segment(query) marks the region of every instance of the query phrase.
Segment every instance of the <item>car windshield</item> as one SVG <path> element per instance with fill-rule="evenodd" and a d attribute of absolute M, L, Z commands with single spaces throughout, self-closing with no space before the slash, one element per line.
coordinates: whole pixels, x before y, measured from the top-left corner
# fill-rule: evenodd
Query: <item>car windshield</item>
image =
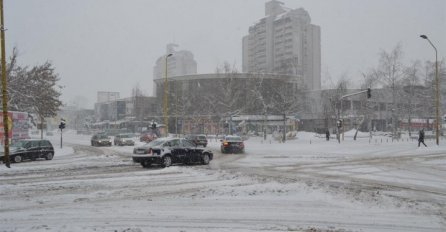
<path fill-rule="evenodd" d="M 99 134 L 98 139 L 107 139 L 110 138 L 106 135 L 100 135 Z"/>

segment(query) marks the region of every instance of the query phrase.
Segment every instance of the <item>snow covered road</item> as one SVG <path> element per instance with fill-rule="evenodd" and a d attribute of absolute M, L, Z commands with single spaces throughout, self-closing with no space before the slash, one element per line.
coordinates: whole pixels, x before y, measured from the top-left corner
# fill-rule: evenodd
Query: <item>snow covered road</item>
<path fill-rule="evenodd" d="M 0 231 L 446 231 L 446 183 L 444 179 L 446 172 L 446 146 L 419 148 L 412 142 L 402 142 L 375 144 L 367 139 L 349 140 L 339 144 L 334 141 L 327 142 L 304 133 L 299 134 L 299 139 L 280 144 L 252 138 L 246 142 L 247 151 L 245 155 L 219 154 L 219 141 L 210 141 L 210 146 L 216 155 L 209 166 L 175 166 L 163 169 L 158 167 L 145 169 L 131 162 L 132 147 L 95 148 L 88 145 L 89 137 L 66 133 L 64 138 L 67 143 L 63 149 L 58 148 L 57 136 L 53 137 L 57 151 L 54 160 L 16 163 L 10 168 L 0 167 Z"/>

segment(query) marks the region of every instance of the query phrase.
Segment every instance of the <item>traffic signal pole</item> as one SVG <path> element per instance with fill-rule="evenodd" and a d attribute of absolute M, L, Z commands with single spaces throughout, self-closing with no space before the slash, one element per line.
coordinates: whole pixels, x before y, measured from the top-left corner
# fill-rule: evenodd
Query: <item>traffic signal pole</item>
<path fill-rule="evenodd" d="M 63 146 L 62 143 L 63 145 L 63 140 L 62 135 L 63 129 L 60 129 L 61 134 L 60 137 L 60 146 L 61 150 Z"/>
<path fill-rule="evenodd" d="M 65 129 L 66 124 L 64 119 L 61 119 L 61 121 L 59 127 L 61 133 L 60 138 L 60 146 L 61 150 L 63 146 L 63 140 L 62 136 L 64 127 Z"/>

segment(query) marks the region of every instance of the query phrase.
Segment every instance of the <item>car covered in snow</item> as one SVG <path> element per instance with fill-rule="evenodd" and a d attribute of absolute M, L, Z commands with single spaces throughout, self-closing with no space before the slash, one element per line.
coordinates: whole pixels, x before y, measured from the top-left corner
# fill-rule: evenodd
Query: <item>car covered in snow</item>
<path fill-rule="evenodd" d="M 43 158 L 47 160 L 52 160 L 54 156 L 54 150 L 53 146 L 50 141 L 46 140 L 36 139 L 23 139 L 25 140 L 20 140 L 10 145 L 10 151 L 9 156 L 11 161 L 17 163 L 21 162 L 24 160 L 35 160 L 39 158 Z M 3 149 L 0 153 L 0 160 L 4 161 L 4 154 Z"/>
<path fill-rule="evenodd" d="M 224 153 L 244 153 L 245 149 L 244 143 L 242 138 L 240 136 L 234 135 L 227 135 L 229 136 L 225 136 L 221 141 L 221 152 Z"/>
<path fill-rule="evenodd" d="M 135 141 L 133 139 L 133 134 L 125 133 L 127 134 L 119 134 L 114 137 L 114 145 L 118 146 L 122 146 L 127 145 L 133 146 L 135 145 Z"/>
<path fill-rule="evenodd" d="M 196 147 L 193 143 L 186 139 L 180 138 L 159 138 L 151 142 L 142 146 L 134 148 L 132 158 L 134 163 L 140 163 L 144 167 L 148 167 L 153 164 L 157 164 L 166 167 L 170 166 L 177 163 L 187 164 L 198 163 L 206 165 L 213 159 L 213 155 L 212 151 L 202 148 Z"/>

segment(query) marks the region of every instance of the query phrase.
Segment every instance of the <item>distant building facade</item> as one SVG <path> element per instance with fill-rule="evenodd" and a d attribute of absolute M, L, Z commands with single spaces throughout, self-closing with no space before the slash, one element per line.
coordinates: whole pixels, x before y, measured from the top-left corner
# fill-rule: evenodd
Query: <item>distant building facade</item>
<path fill-rule="evenodd" d="M 110 121 L 127 120 L 142 121 L 147 120 L 152 116 L 156 115 L 160 115 L 160 110 L 159 103 L 155 97 L 137 96 L 127 98 L 117 99 L 105 102 L 99 102 L 95 104 L 95 117 L 97 122 L 104 121 Z"/>
<path fill-rule="evenodd" d="M 299 128 L 303 130 L 324 133 L 328 128 L 332 129 L 336 129 L 336 119 L 341 118 L 344 122 L 344 127 L 346 131 L 357 128 L 359 128 L 363 131 L 373 130 L 376 131 L 391 131 L 395 129 L 399 129 L 409 130 L 409 127 L 413 130 L 419 129 L 419 121 L 423 121 L 423 126 L 428 130 L 432 130 L 432 124 L 434 120 L 434 112 L 429 112 L 431 107 L 425 104 L 423 98 L 413 97 L 412 101 L 407 101 L 407 96 L 404 101 L 398 101 L 395 106 L 392 101 L 392 90 L 388 88 L 372 89 L 372 97 L 368 99 L 365 93 L 346 98 L 342 100 L 337 100 L 342 95 L 360 92 L 363 89 L 349 89 L 342 93 L 337 89 L 329 89 L 310 91 L 305 93 L 305 106 L 299 116 L 301 124 Z M 428 88 L 417 86 L 416 94 L 420 96 L 430 90 Z M 361 123 L 363 119 L 366 123 Z M 411 121 L 410 127 L 408 121 Z"/>
<path fill-rule="evenodd" d="M 307 11 L 302 8 L 296 9 L 290 9 L 283 7 L 283 2 L 272 0 L 265 4 L 265 17 L 261 19 L 249 28 L 249 34 L 243 38 L 243 72 L 248 73 L 262 73 L 285 74 L 297 76 L 303 78 L 306 88 L 310 90 L 321 89 L 321 50 L 320 27 L 315 25 L 311 24 L 311 19 Z"/>
<path fill-rule="evenodd" d="M 116 100 L 120 98 L 120 93 L 118 92 L 112 92 L 102 91 L 98 91 L 97 94 L 97 103 L 106 102 Z"/>

